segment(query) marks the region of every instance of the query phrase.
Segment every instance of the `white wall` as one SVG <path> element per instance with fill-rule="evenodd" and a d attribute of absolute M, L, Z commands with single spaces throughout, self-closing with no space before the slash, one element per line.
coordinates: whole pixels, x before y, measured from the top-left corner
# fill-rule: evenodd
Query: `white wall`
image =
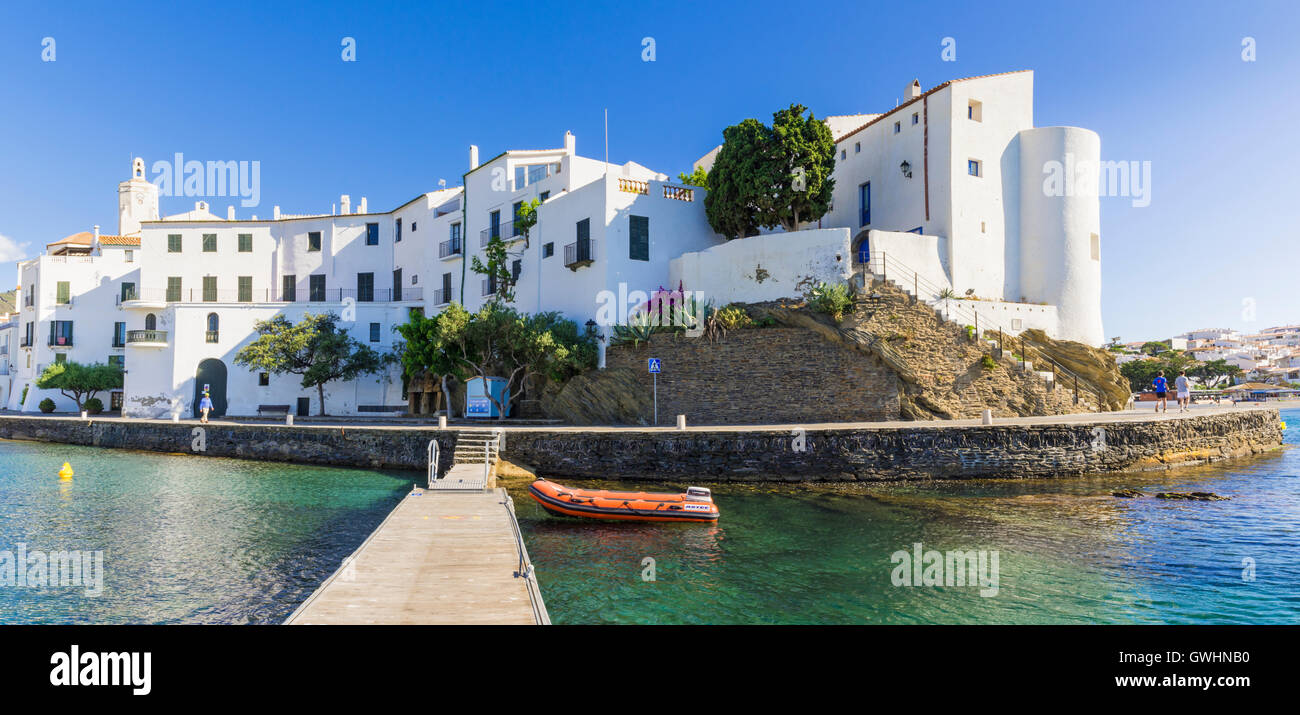
<path fill-rule="evenodd" d="M 671 260 L 669 266 L 669 285 L 675 288 L 680 281 L 688 291 L 702 290 L 706 300 L 718 307 L 734 302 L 759 302 L 799 297 L 815 282 L 847 282 L 853 271 L 850 249 L 850 234 L 847 228 L 806 230 L 792 233 L 769 234 L 728 241 L 703 251 L 689 252 Z"/>

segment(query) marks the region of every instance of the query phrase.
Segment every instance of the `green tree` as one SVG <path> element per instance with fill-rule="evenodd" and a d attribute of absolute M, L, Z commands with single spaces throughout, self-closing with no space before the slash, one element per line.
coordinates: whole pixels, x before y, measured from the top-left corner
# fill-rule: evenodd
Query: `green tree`
<path fill-rule="evenodd" d="M 37 379 L 36 386 L 40 389 L 57 389 L 62 394 L 76 402 L 78 412 L 83 409 L 85 401 L 102 391 L 123 387 L 123 370 L 115 364 L 65 362 L 50 364 Z"/>
<path fill-rule="evenodd" d="M 705 199 L 706 214 L 713 230 L 729 238 L 739 238 L 756 234 L 759 227 L 783 227 L 788 231 L 798 230 L 799 224 L 817 220 L 829 210 L 834 181 L 831 177 L 834 167 L 834 140 L 828 128 L 802 105 L 794 104 L 774 113 L 772 128 L 752 118 L 723 130 L 724 143 L 704 181 L 710 190 Z"/>
<path fill-rule="evenodd" d="M 833 136 L 824 121 L 817 118 L 802 105 L 792 104 L 789 108 L 780 110 L 774 114 L 771 135 L 773 146 L 770 156 L 775 165 L 773 173 L 777 178 L 768 217 L 763 225 L 771 227 L 781 225 L 788 231 L 796 231 L 801 223 L 819 220 L 829 209 L 834 185 L 835 147 Z"/>
<path fill-rule="evenodd" d="M 522 232 L 525 248 L 529 247 L 529 238 L 531 229 L 535 226 L 538 220 L 538 208 L 541 203 L 539 199 L 534 199 L 530 201 L 522 202 L 514 218 L 515 224 Z"/>
<path fill-rule="evenodd" d="M 450 351 L 451 346 L 458 345 L 471 316 L 459 303 L 453 303 L 431 318 L 427 318 L 421 313 L 412 313 L 408 323 L 396 327 L 405 342 L 399 358 L 406 379 L 422 378 L 430 374 L 439 380 L 443 402 L 448 415 L 452 417 L 452 402 L 448 384 L 450 380 L 464 381 L 467 374 L 467 364 L 456 359 Z"/>
<path fill-rule="evenodd" d="M 484 250 L 487 262 L 482 262 L 477 255 L 473 256 L 471 270 L 488 278 L 493 281 L 494 291 L 490 302 L 510 303 L 514 302 L 513 277 L 509 264 L 510 258 L 505 242 L 498 237 L 492 237 Z"/>
<path fill-rule="evenodd" d="M 771 174 L 774 165 L 765 156 L 771 147 L 770 130 L 756 119 L 750 118 L 723 130 L 724 142 L 707 177 L 709 188 L 704 201 L 707 220 L 714 231 L 732 240 L 758 234 L 760 202 L 766 200 L 765 193 L 769 192 L 776 180 Z"/>
<path fill-rule="evenodd" d="M 1152 356 L 1157 356 L 1161 353 L 1170 349 L 1170 345 L 1164 342 L 1148 341 L 1141 347 L 1140 352 Z"/>
<path fill-rule="evenodd" d="M 1237 378 L 1245 372 L 1238 366 L 1228 363 L 1223 359 L 1217 359 L 1202 363 L 1192 370 L 1191 374 L 1200 379 L 1208 388 L 1216 388 L 1223 380 Z"/>
<path fill-rule="evenodd" d="M 708 186 L 707 178 L 709 173 L 701 167 L 697 167 L 689 174 L 682 172 L 679 173 L 679 181 L 685 185 L 703 188 L 707 190 Z"/>
<path fill-rule="evenodd" d="M 326 415 L 324 387 L 327 383 L 338 380 L 352 380 L 362 375 L 380 372 L 386 362 L 379 353 L 356 340 L 337 325 L 338 316 L 329 313 L 321 315 L 306 314 L 296 325 L 280 314 L 267 321 L 259 321 L 254 325 L 259 337 L 236 353 L 235 364 L 274 374 L 293 374 L 301 376 L 301 387 L 317 389 L 320 402 L 320 416 Z"/>

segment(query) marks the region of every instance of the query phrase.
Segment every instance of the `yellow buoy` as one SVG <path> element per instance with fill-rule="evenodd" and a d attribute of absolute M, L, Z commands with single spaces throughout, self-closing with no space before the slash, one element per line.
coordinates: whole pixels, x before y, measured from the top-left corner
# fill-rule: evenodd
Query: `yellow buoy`
<path fill-rule="evenodd" d="M 1279 423 L 1279 428 L 1284 431 L 1288 428 L 1285 421 L 1283 421 Z"/>
<path fill-rule="evenodd" d="M 58 474 L 61 480 L 70 480 L 75 473 L 68 462 L 65 462 L 59 471 Z"/>

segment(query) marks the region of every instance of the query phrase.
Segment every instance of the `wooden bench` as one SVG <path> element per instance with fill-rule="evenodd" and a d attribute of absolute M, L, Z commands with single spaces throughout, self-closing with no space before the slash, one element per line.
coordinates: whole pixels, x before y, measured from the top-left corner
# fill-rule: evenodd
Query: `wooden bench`
<path fill-rule="evenodd" d="M 258 416 L 261 416 L 271 414 L 287 415 L 290 411 L 291 407 L 287 405 L 259 405 L 257 409 Z"/>

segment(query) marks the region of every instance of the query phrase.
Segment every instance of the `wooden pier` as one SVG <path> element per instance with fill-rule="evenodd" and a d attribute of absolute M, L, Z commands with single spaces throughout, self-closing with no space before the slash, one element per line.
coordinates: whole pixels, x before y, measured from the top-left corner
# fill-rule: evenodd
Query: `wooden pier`
<path fill-rule="evenodd" d="M 455 492 L 417 489 L 406 496 L 357 551 L 290 616 L 285 624 L 404 625 L 408 624 L 545 625 L 550 623 L 514 514 L 513 503 L 503 488 Z"/>

